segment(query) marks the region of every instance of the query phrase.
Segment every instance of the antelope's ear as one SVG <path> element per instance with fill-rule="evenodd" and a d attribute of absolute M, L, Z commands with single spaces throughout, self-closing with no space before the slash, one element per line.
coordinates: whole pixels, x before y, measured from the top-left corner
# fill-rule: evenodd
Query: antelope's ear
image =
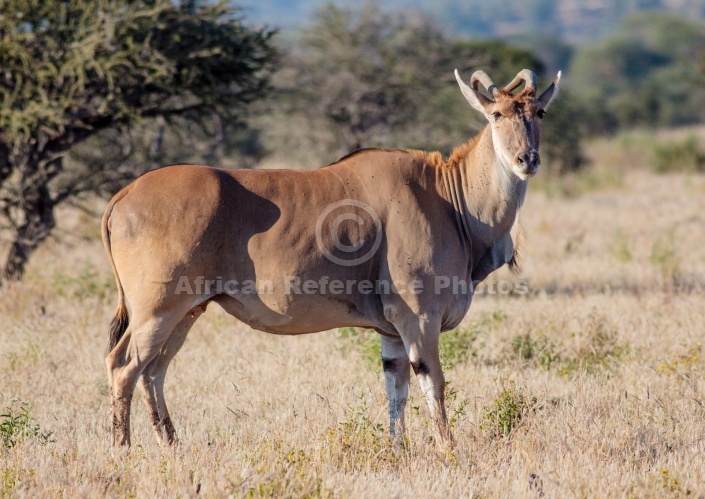
<path fill-rule="evenodd" d="M 486 107 L 493 103 L 491 100 L 465 83 L 460 77 L 457 68 L 454 73 L 462 93 L 470 105 L 479 112 L 486 114 Z"/>
<path fill-rule="evenodd" d="M 561 71 L 559 71 L 556 77 L 552 83 L 538 98 L 539 102 L 543 105 L 544 109 L 548 108 L 551 102 L 556 96 L 558 94 L 559 86 L 558 86 L 561 76 Z"/>

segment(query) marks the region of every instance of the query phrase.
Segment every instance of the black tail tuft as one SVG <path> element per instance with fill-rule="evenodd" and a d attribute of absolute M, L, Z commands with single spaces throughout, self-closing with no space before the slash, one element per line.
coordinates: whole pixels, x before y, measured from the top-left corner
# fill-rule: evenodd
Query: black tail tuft
<path fill-rule="evenodd" d="M 117 311 L 115 316 L 110 324 L 109 339 L 108 352 L 112 351 L 125 333 L 129 323 L 129 317 L 127 311 L 124 306 L 120 306 Z"/>

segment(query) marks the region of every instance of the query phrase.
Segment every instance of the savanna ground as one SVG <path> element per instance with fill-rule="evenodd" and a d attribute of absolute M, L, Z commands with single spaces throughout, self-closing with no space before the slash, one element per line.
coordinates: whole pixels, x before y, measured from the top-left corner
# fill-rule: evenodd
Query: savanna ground
<path fill-rule="evenodd" d="M 705 362 L 702 345 L 705 296 L 705 175 L 679 172 L 658 175 L 650 172 L 654 137 L 634 133 L 616 140 L 592 142 L 587 148 L 594 162 L 592 171 L 560 182 L 537 178 L 530 190 L 523 214 L 527 242 L 524 274 L 517 278 L 501 271 L 494 279 L 526 280 L 529 294 L 478 296 L 461 328 L 444 335 L 441 347 L 446 370 L 448 403 L 458 447 L 444 455 L 436 451 L 425 405 L 414 379 L 408 409 L 408 446 L 396 451 L 386 437 L 387 411 L 377 337 L 364 331 L 342 330 L 300 337 L 279 337 L 251 330 L 212 306 L 196 325 L 168 373 L 166 394 L 181 443 L 175 450 L 158 446 L 138 395 L 133 406 L 133 450 L 111 451 L 109 439 L 109 394 L 104 364 L 107 330 L 116 302 L 113 279 L 100 242 L 98 219 L 78 211 L 65 211 L 56 239 L 42 248 L 32 261 L 25 282 L 4 288 L 0 300 L 0 457 L 0 494 L 14 496 L 192 496 L 499 497 L 627 497 L 696 496 L 705 495 Z"/>

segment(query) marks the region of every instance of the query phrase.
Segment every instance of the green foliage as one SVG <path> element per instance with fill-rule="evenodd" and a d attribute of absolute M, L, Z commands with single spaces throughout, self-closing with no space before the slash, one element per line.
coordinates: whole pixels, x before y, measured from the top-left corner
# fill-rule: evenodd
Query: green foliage
<path fill-rule="evenodd" d="M 482 421 L 480 425 L 481 429 L 488 432 L 493 437 L 508 437 L 516 427 L 531 413 L 535 411 L 537 404 L 537 399 L 528 395 L 524 390 L 518 389 L 513 381 L 506 383 L 503 382 L 501 392 L 491 405 L 483 407 Z"/>
<path fill-rule="evenodd" d="M 652 170 L 657 173 L 680 172 L 700 172 L 705 170 L 705 154 L 699 148 L 698 142 L 694 136 L 691 136 L 679 142 L 656 143 L 654 146 L 654 158 L 652 166 Z"/>
<path fill-rule="evenodd" d="M 32 137 L 50 141 L 61 138 L 72 141 L 65 133 L 106 127 L 104 121 L 114 123 L 132 119 L 137 116 L 152 116 L 238 104 L 258 98 L 266 82 L 258 73 L 273 56 L 269 41 L 272 32 L 246 29 L 226 3 L 186 2 L 180 5 L 167 0 L 136 1 L 130 0 L 111 0 L 98 3 L 90 0 L 55 1 L 35 0 L 9 0 L 4 3 L 0 26 L 2 37 L 1 64 L 4 70 L 0 83 L 0 126 L 4 143 L 26 142 Z"/>
<path fill-rule="evenodd" d="M 333 159 L 363 146 L 389 146 L 392 129 L 397 136 L 409 126 L 418 123 L 424 99 L 433 95 L 440 85 L 438 67 L 447 57 L 442 35 L 426 20 L 386 14 L 370 3 L 354 10 L 327 4 L 315 13 L 311 24 L 301 31 L 287 58 L 279 93 L 287 102 L 289 119 L 302 115 L 314 126 L 309 130 L 285 130 L 281 133 L 306 133 L 314 135 L 318 140 L 304 139 L 308 143 L 319 143 L 319 155 Z M 453 74 L 450 70 L 445 73 L 447 81 Z"/>
<path fill-rule="evenodd" d="M 164 127 L 172 120 L 202 124 L 215 120 L 221 133 L 225 122 L 236 121 L 244 106 L 263 95 L 274 58 L 271 29 L 249 29 L 227 2 L 152 0 L 8 0 L 3 2 L 0 23 L 0 178 L 1 214 L 16 233 L 3 272 L 5 278 L 20 279 L 28 257 L 55 227 L 54 207 L 87 193 L 98 192 L 107 184 L 120 184 L 143 172 L 115 168 L 131 154 L 129 146 L 107 151 L 100 160 L 69 168 L 63 158 L 74 146 L 108 129 L 126 134 L 131 126 L 160 118 Z"/>
<path fill-rule="evenodd" d="M 384 438 L 386 432 L 383 424 L 379 423 L 373 423 L 370 419 L 368 414 L 369 410 L 366 399 L 361 396 L 358 405 L 349 407 L 347 413 L 346 419 L 340 425 L 342 440 L 345 446 L 350 447 L 354 445 L 359 444 L 380 450 L 380 445 Z"/>
<path fill-rule="evenodd" d="M 570 68 L 571 84 L 588 110 L 587 121 L 590 131 L 601 133 L 620 127 L 643 126 L 673 126 L 698 122 L 705 118 L 705 79 L 693 62 L 705 49 L 705 25 L 701 22 L 656 13 L 633 15 L 624 20 L 618 34 L 599 42 L 582 46 L 577 49 Z"/>
<path fill-rule="evenodd" d="M 529 51 L 539 58 L 543 64 L 547 75 L 554 75 L 559 71 L 566 71 L 574 54 L 575 47 L 567 42 L 560 36 L 548 34 L 544 31 L 538 32 L 528 32 L 523 34 L 504 38 L 510 43 Z"/>
<path fill-rule="evenodd" d="M 548 175 L 555 174 L 560 175 L 580 171 L 586 162 L 581 147 L 581 142 L 585 129 L 578 118 L 584 114 L 582 106 L 570 90 L 566 90 L 561 88 L 557 97 L 551 104 L 546 117 L 543 121 L 540 150 Z"/>
<path fill-rule="evenodd" d="M 263 118 L 259 125 L 268 130 L 264 142 L 267 148 L 289 164 L 292 160 L 308 166 L 334 161 L 352 150 L 362 147 L 398 147 L 440 151 L 445 154 L 466 141 L 486 124 L 485 120 L 468 106 L 458 88 L 452 72 L 456 69 L 468 80 L 474 70 L 481 68 L 488 72 L 497 84 L 508 83 L 521 68 L 532 68 L 542 77 L 543 65 L 530 51 L 498 41 L 450 39 L 429 19 L 398 12 L 388 13 L 368 3 L 361 7 L 349 9 L 330 4 L 317 11 L 311 23 L 303 28 L 292 44 L 284 67 L 275 78 L 277 101 L 273 103 L 269 118 Z M 547 158 L 559 169 L 573 169 L 580 165 L 580 140 L 568 96 L 564 109 L 556 106 L 555 117 L 563 120 L 554 126 L 547 126 L 544 136 Z"/>
<path fill-rule="evenodd" d="M 448 420 L 451 430 L 454 430 L 457 423 L 466 415 L 465 411 L 470 402 L 471 401 L 467 398 L 458 399 L 458 391 L 452 386 L 450 381 L 446 381 L 444 392 L 446 406 L 448 410 Z"/>
<path fill-rule="evenodd" d="M 54 441 L 52 438 L 52 432 L 43 432 L 39 424 L 30 416 L 31 406 L 28 402 L 12 399 L 9 405 L 0 416 L 0 437 L 5 448 L 10 449 L 22 443 L 27 439 L 36 439 L 40 444 L 45 445 Z M 19 403 L 19 407 L 15 406 Z"/>

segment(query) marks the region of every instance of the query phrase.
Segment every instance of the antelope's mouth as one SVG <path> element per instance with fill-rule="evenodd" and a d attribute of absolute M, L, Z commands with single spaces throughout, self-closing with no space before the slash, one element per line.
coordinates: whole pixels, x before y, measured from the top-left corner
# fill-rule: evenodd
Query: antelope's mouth
<path fill-rule="evenodd" d="M 522 173 L 528 177 L 532 177 L 533 176 L 537 173 L 540 168 L 540 163 L 537 162 L 525 167 L 526 168 L 521 168 Z"/>
<path fill-rule="evenodd" d="M 513 164 L 513 169 L 515 174 L 523 180 L 530 178 L 537 174 L 540 168 L 541 164 L 537 162 L 529 165 L 523 164 Z"/>

